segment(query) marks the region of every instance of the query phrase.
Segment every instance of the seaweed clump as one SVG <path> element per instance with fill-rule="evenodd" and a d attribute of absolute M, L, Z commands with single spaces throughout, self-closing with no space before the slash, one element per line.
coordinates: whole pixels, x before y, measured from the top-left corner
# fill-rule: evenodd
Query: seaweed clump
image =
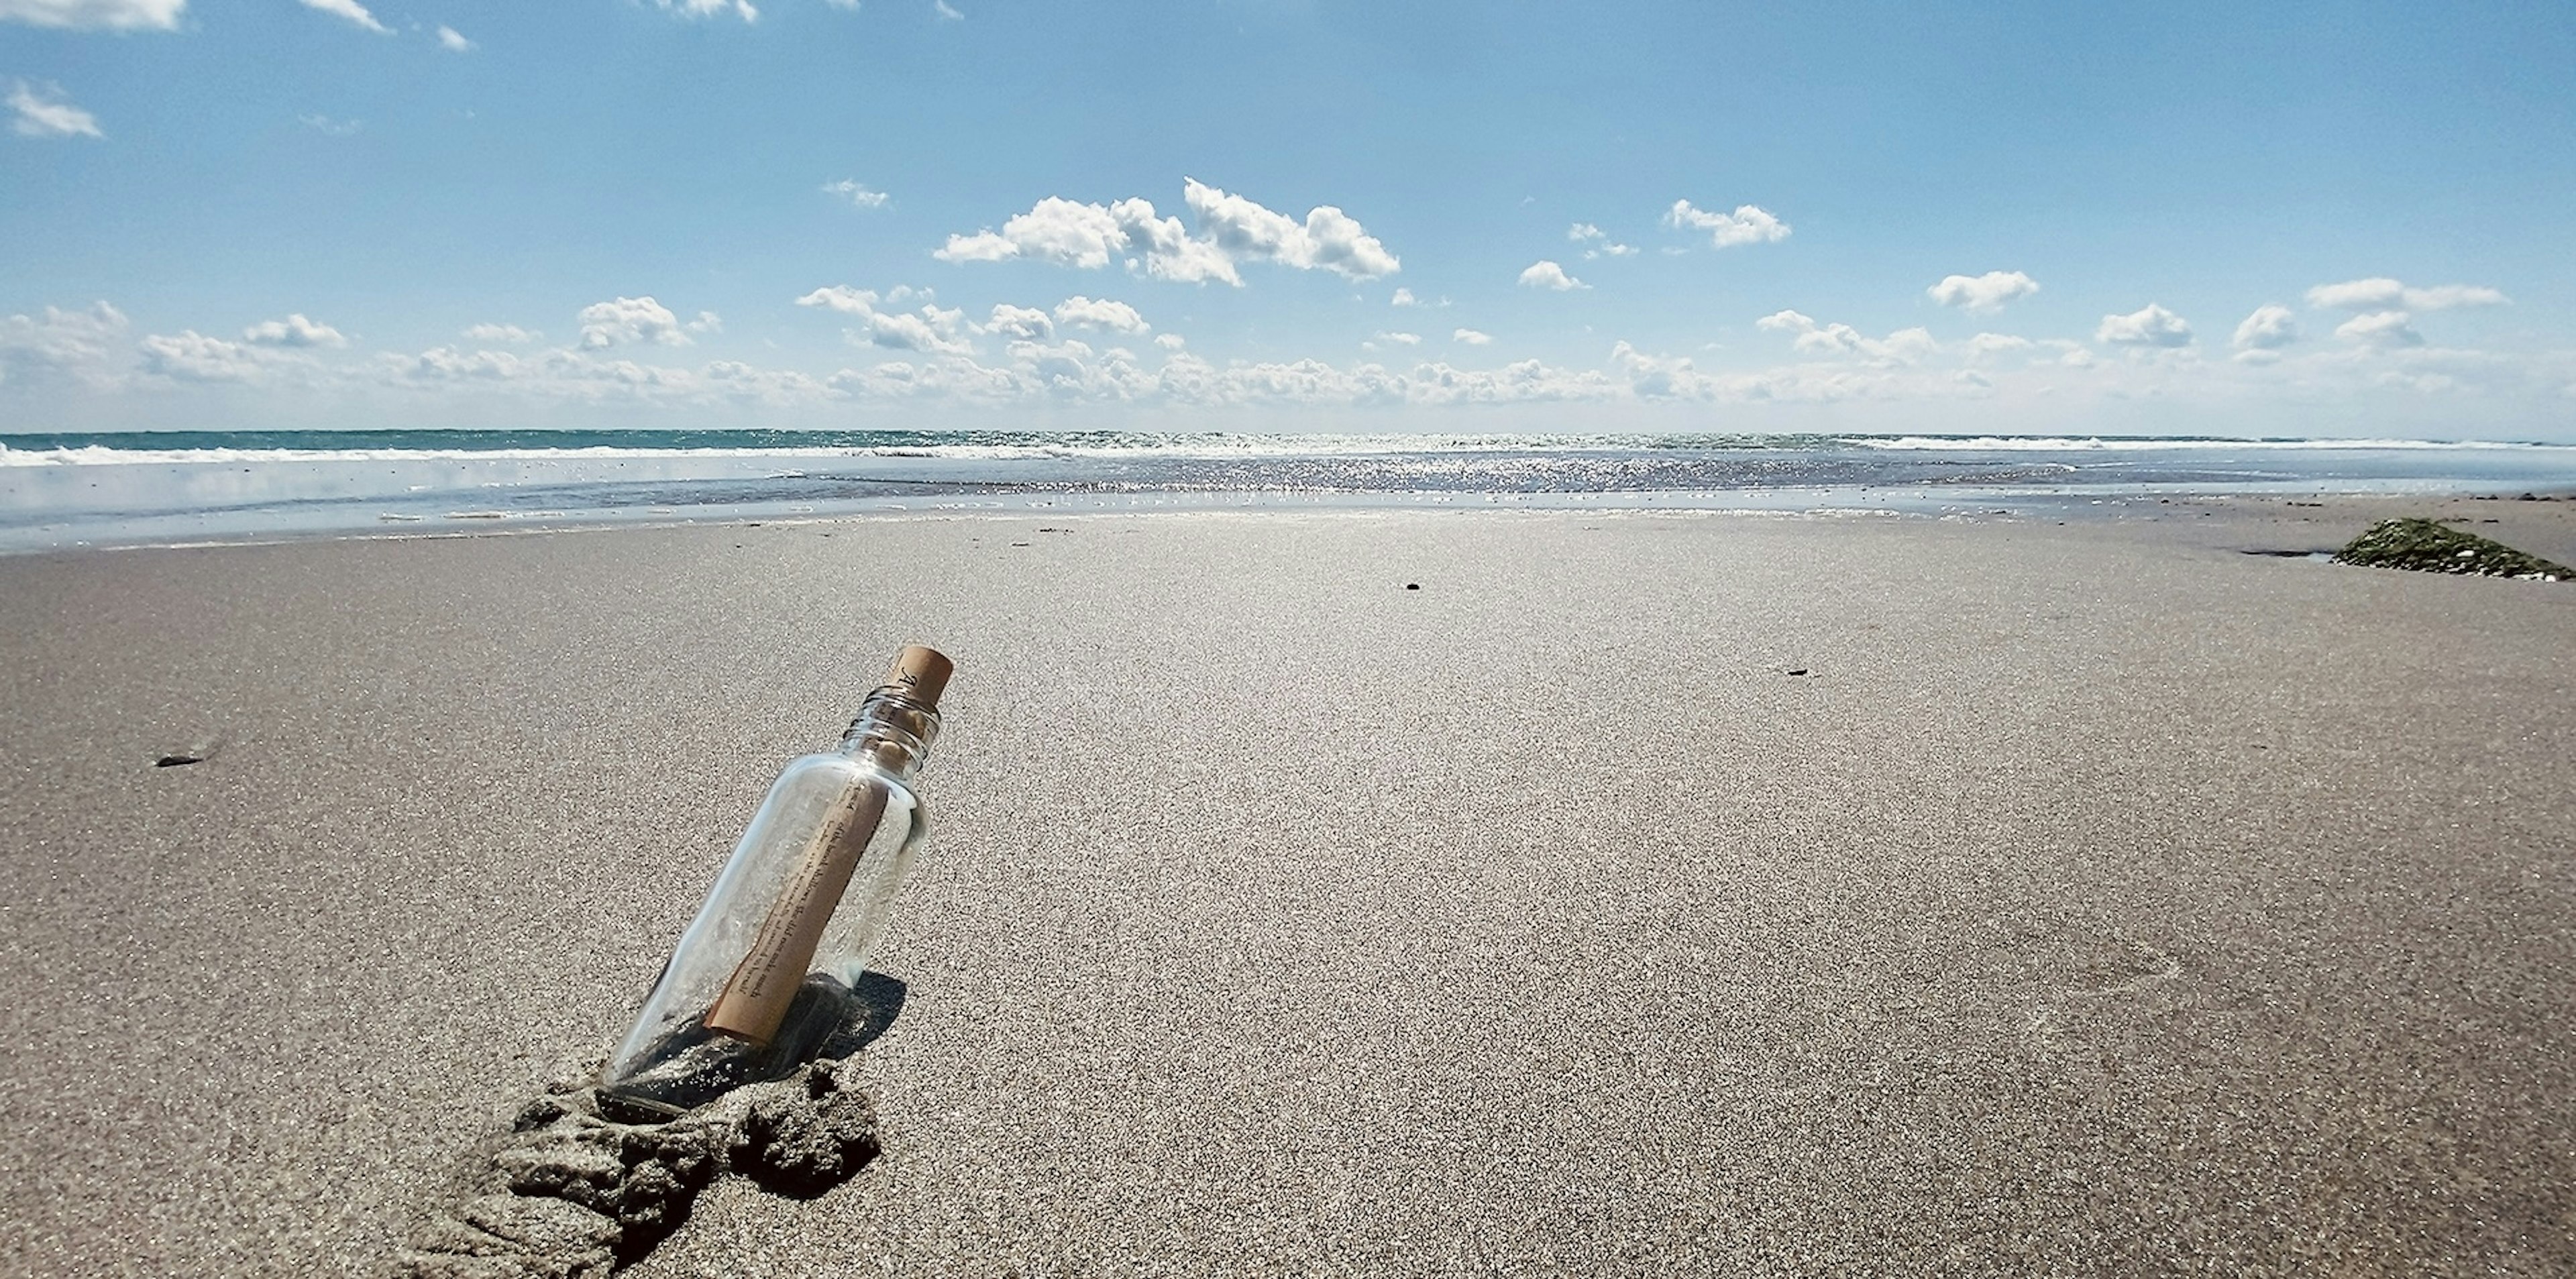
<path fill-rule="evenodd" d="M 2576 576 L 2575 570 L 2426 518 L 2383 520 L 2353 539 L 2333 557 L 2337 563 L 2450 574 L 2555 581 Z"/>

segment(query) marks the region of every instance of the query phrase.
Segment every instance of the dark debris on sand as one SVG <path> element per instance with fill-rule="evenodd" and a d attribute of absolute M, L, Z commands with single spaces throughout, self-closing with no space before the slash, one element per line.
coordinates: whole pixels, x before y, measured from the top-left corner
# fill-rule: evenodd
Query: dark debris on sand
<path fill-rule="evenodd" d="M 395 1273 L 405 1279 L 597 1279 L 643 1257 L 682 1223 L 699 1193 L 727 1172 L 742 1175 L 772 1192 L 810 1199 L 855 1176 L 880 1150 L 873 1106 L 866 1093 L 845 1086 L 836 1061 L 818 1061 L 779 1081 L 739 1089 L 717 1102 L 662 1123 L 625 1124 L 602 1116 L 589 1088 L 574 1088 L 539 1098 L 521 1110 L 510 1134 L 473 1161 L 452 1202 L 433 1214 L 398 1260 Z"/>
<path fill-rule="evenodd" d="M 2383 520 L 2349 542 L 2334 558 L 2339 563 L 2452 574 L 2558 581 L 2576 574 L 2566 567 L 2516 550 L 2501 543 L 2427 519 Z"/>

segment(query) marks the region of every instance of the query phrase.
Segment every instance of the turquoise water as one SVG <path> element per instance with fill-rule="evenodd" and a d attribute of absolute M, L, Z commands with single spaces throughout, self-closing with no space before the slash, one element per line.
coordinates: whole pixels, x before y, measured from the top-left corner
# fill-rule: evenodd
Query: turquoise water
<path fill-rule="evenodd" d="M 2576 447 L 2516 443 L 2064 437 L 1657 435 L 1294 435 L 964 431 L 404 430 L 0 434 L 0 551 L 265 537 L 904 511 L 1205 509 L 1210 507 L 1515 505 L 1528 507 L 1939 511 L 2015 503 L 2089 504 L 2190 493 L 2576 490 Z"/>

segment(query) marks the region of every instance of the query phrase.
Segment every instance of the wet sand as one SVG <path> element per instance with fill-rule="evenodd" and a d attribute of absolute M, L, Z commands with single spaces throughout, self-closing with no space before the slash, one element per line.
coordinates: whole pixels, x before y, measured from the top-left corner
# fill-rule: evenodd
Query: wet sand
<path fill-rule="evenodd" d="M 51 1274 L 374 1273 L 473 1145 L 548 1081 L 604 1054 L 779 763 L 830 742 L 896 644 L 934 642 L 961 666 L 924 787 L 938 829 L 877 964 L 908 997 L 853 1073 L 875 1093 L 885 1154 L 849 1183 L 805 1203 L 722 1182 L 636 1275 L 1997 1273 L 2558 1274 L 2576 1266 L 2576 768 L 2576 586 L 2379 572 L 2240 552 L 2335 546 L 2380 513 L 2450 514 L 2531 553 L 2576 562 L 2576 503 L 2230 500 L 2089 521 L 1387 513 L 899 519 L 0 558 L 0 1031 L 0 1272 Z"/>

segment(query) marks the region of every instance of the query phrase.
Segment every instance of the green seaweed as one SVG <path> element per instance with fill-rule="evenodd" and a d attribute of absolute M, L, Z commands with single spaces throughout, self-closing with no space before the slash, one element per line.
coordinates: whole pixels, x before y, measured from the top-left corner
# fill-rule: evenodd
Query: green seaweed
<path fill-rule="evenodd" d="M 2569 568 L 2522 552 L 2492 540 L 2426 519 L 2392 519 L 2377 523 L 2344 546 L 2333 558 L 2339 563 L 2439 573 L 2555 581 L 2576 576 Z"/>

